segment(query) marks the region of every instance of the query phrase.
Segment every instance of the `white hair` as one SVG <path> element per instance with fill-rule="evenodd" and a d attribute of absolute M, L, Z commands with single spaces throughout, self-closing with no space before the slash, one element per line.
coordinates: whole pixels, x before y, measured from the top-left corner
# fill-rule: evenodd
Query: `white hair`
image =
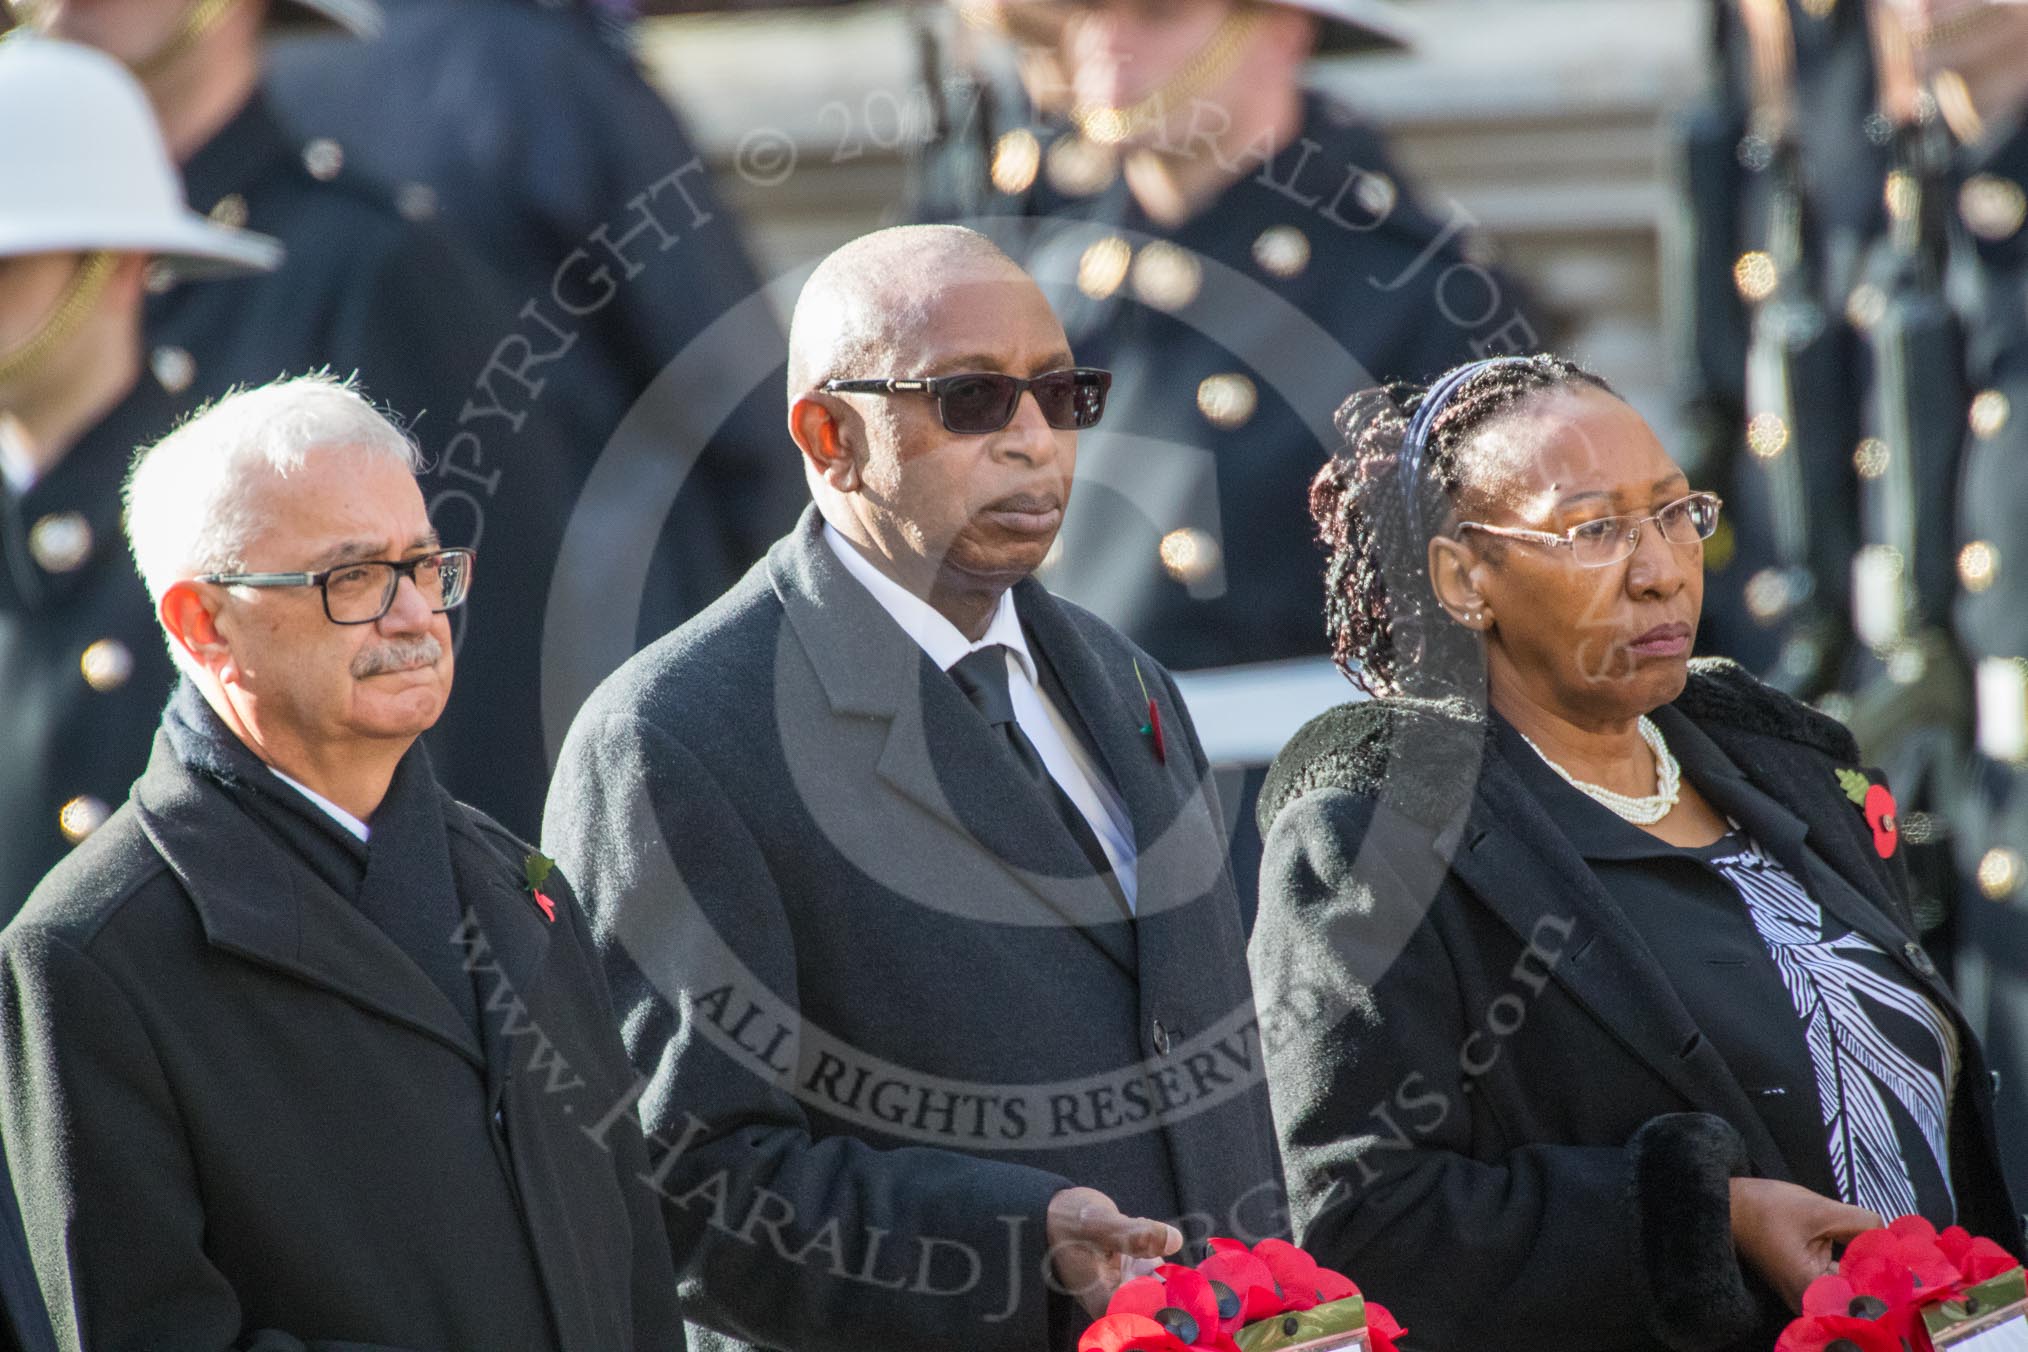
<path fill-rule="evenodd" d="M 290 477 L 317 450 L 345 448 L 392 460 L 414 474 L 424 467 L 416 443 L 348 381 L 320 372 L 230 392 L 197 412 L 137 456 L 125 484 L 125 531 L 137 567 L 157 605 L 171 584 L 205 573 L 244 570 L 246 551 L 262 526 L 255 502 L 267 479 Z"/>

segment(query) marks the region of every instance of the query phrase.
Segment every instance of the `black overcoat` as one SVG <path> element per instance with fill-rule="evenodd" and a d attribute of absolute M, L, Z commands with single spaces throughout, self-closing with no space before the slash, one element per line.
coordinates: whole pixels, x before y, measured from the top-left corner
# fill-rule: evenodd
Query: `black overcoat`
<path fill-rule="evenodd" d="M 1764 1284 L 1742 1275 L 1729 1235 L 1728 1179 L 1792 1174 L 1747 1091 L 1688 1013 L 1673 979 L 1727 980 L 1717 967 L 1697 974 L 1654 953 L 1503 757 L 1485 719 L 1461 702 L 1385 699 L 1337 708 L 1298 733 L 1272 771 L 1260 805 L 1268 852 L 1251 955 L 1298 1240 L 1395 1311 L 1419 1348 L 1615 1352 L 1770 1347 L 1786 1317 Z M 1951 993 L 1915 937 L 1900 851 L 1883 859 L 1864 815 L 1839 786 L 1836 770 L 1860 768 L 1849 732 L 1726 663 L 1696 663 L 1683 696 L 1653 715 L 1673 746 L 1702 736 L 1720 752 L 1698 789 L 1778 852 L 1804 861 L 1804 879 L 1820 904 L 1898 959 L 1908 979 L 1957 1020 L 1963 1053 L 1950 1129 L 1953 1178 L 1962 1223 L 2019 1253 L 2022 1233 L 1994 1152 L 1992 1077 Z"/>
<path fill-rule="evenodd" d="M 545 842 L 577 879 L 600 937 L 632 1058 L 653 1081 L 641 1105 L 664 1176 L 672 1234 L 695 1346 L 756 1345 L 810 1352 L 1033 1352 L 1075 1344 L 1074 1319 L 1041 1289 L 1043 1209 L 1071 1181 L 1107 1191 L 1128 1214 L 1178 1220 L 1188 1236 L 1277 1233 L 1284 1224 L 1239 919 L 1205 761 L 1174 686 L 1162 669 L 1109 627 L 1025 581 L 1013 593 L 1032 649 L 1130 814 L 1138 851 L 1137 917 L 1130 923 L 1002 742 L 956 687 L 829 551 L 814 511 L 719 603 L 621 668 L 593 697 L 567 739 L 546 811 Z M 1151 697 L 1165 734 L 1160 753 L 1148 728 Z"/>
<path fill-rule="evenodd" d="M 670 1259 L 628 1112 L 634 1090 L 586 927 L 561 873 L 550 876 L 551 922 L 522 883 L 526 848 L 478 812 L 442 798 L 454 874 L 467 909 L 458 934 L 480 1006 L 481 1037 L 392 940 L 160 739 L 131 800 L 47 878 L 0 939 L 0 1117 L 33 1255 L 63 1348 L 155 1352 L 224 1348 L 658 1352 L 682 1346 Z"/>

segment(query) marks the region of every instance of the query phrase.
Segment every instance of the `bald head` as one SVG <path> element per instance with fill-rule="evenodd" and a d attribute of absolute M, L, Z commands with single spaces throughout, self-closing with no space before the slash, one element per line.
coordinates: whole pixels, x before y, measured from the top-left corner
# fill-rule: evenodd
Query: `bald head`
<path fill-rule="evenodd" d="M 1011 283 L 1033 290 L 1034 281 L 987 236 L 968 228 L 944 224 L 888 228 L 853 240 L 830 254 L 815 270 L 800 293 L 792 319 L 789 342 L 788 393 L 791 402 L 829 379 L 911 374 L 891 367 L 912 357 L 912 347 L 933 324 L 939 303 L 948 300 L 953 289 L 967 283 Z"/>
<path fill-rule="evenodd" d="M 1069 502 L 1075 468 L 1077 431 L 1050 424 L 1033 389 L 1017 396 L 1005 424 L 977 431 L 945 425 L 942 388 L 822 390 L 827 380 L 922 380 L 970 375 L 1012 376 L 1025 382 L 1075 365 L 1063 328 L 1038 285 L 982 234 L 953 226 L 918 226 L 879 231 L 838 249 L 815 270 L 798 300 L 790 337 L 789 430 L 803 457 L 815 503 L 824 520 L 887 575 L 926 599 L 967 635 L 982 633 L 1002 593 L 1040 566 Z"/>

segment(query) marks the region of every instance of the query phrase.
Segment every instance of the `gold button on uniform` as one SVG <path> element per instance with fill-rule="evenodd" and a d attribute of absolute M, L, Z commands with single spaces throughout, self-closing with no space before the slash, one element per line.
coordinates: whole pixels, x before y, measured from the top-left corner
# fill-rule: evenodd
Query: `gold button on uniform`
<path fill-rule="evenodd" d="M 1779 278 L 1778 268 L 1770 253 L 1756 250 L 1742 254 L 1736 261 L 1733 272 L 1736 289 L 1743 300 L 1752 303 L 1763 301 L 1775 291 Z"/>
<path fill-rule="evenodd" d="M 1178 582 L 1190 584 L 1203 580 L 1217 567 L 1220 557 L 1219 545 L 1209 533 L 1197 527 L 1185 527 L 1171 531 L 1162 537 L 1159 547 L 1159 555 L 1165 571 Z"/>
<path fill-rule="evenodd" d="M 1252 246 L 1252 254 L 1257 265 L 1272 275 L 1283 278 L 1293 278 L 1302 272 L 1310 260 L 1312 250 L 1307 236 L 1297 227 L 1290 225 L 1276 225 L 1262 231 Z"/>
<path fill-rule="evenodd" d="M 1094 242 L 1083 251 L 1079 261 L 1077 284 L 1081 292 L 1094 299 L 1104 299 L 1112 295 L 1125 279 L 1132 257 L 1131 247 L 1117 236 L 1109 236 Z"/>
<path fill-rule="evenodd" d="M 1979 174 L 1968 178 L 1960 190 L 1958 206 L 1961 218 L 1974 235 L 1989 242 L 2001 242 L 2015 235 L 2028 219 L 2028 195 L 2018 183 L 2006 178 L 1988 174 Z"/>
<path fill-rule="evenodd" d="M 1765 568 L 1754 574 L 1745 585 L 1743 596 L 1749 612 L 1755 620 L 1763 625 L 1771 625 L 1787 612 L 1791 603 L 1791 584 L 1787 575 L 1780 568 Z"/>
<path fill-rule="evenodd" d="M 230 193 L 218 199 L 207 214 L 212 221 L 227 228 L 238 229 L 246 225 L 248 217 L 247 201 L 242 194 Z"/>
<path fill-rule="evenodd" d="M 1204 417 L 1215 426 L 1229 430 L 1242 426 L 1251 418 L 1257 407 L 1258 398 L 1256 386 L 1248 376 L 1236 371 L 1208 376 L 1198 385 L 1196 398 L 1197 406 Z"/>
<path fill-rule="evenodd" d="M 307 143 L 303 150 L 303 160 L 306 170 L 314 177 L 323 181 L 329 181 L 335 178 L 342 169 L 344 157 L 342 147 L 335 141 L 328 138 L 316 138 Z"/>
<path fill-rule="evenodd" d="M 175 270 L 170 264 L 158 259 L 148 263 L 144 269 L 143 278 L 144 291 L 151 295 L 167 294 L 177 284 L 178 278 Z"/>
<path fill-rule="evenodd" d="M 28 544 L 30 554 L 41 568 L 50 573 L 68 573 L 80 567 L 90 558 L 94 543 L 92 528 L 84 516 L 76 511 L 47 514 L 36 521 L 29 531 Z"/>
<path fill-rule="evenodd" d="M 1117 175 L 1118 161 L 1115 152 L 1072 132 L 1060 137 L 1049 146 L 1044 162 L 1044 171 L 1052 187 L 1069 196 L 1088 196 L 1109 186 Z"/>
<path fill-rule="evenodd" d="M 1870 331 L 1881 319 L 1886 311 L 1888 301 L 1885 289 L 1870 283 L 1865 283 L 1854 288 L 1848 298 L 1846 306 L 1846 317 L 1853 327 L 1862 331 Z"/>
<path fill-rule="evenodd" d="M 1778 415 L 1767 411 L 1753 416 L 1747 427 L 1747 441 L 1750 451 L 1758 458 L 1768 460 L 1780 455 L 1787 447 L 1791 435 L 1785 421 Z"/>
<path fill-rule="evenodd" d="M 1202 265 L 1188 249 L 1163 240 L 1156 240 L 1144 246 L 1134 258 L 1131 274 L 1135 292 L 1144 302 L 1156 308 L 1171 311 L 1181 309 L 1197 297 L 1202 283 Z"/>
<path fill-rule="evenodd" d="M 134 668 L 134 659 L 131 650 L 117 639 L 105 638 L 86 646 L 80 658 L 80 669 L 85 680 L 96 692 L 110 692 L 123 686 L 131 676 Z"/>
<path fill-rule="evenodd" d="M 1869 480 L 1877 479 L 1886 472 L 1890 461 L 1890 451 L 1886 441 L 1876 437 L 1868 437 L 1861 441 L 1855 451 L 1853 461 L 1855 470 L 1861 478 Z"/>
<path fill-rule="evenodd" d="M 2005 901 L 2018 890 L 2024 875 L 2024 861 L 2020 853 L 2008 847 L 1997 847 L 1987 851 L 1981 858 L 1976 869 L 1975 878 L 1981 892 L 1988 900 Z"/>
<path fill-rule="evenodd" d="M 72 845 L 78 844 L 102 825 L 111 812 L 102 800 L 89 795 L 81 795 L 71 799 L 60 808 L 58 815 L 59 828 L 65 839 Z"/>
<path fill-rule="evenodd" d="M 1973 541 L 1963 547 L 1958 554 L 1958 570 L 1960 581 L 1966 591 L 1979 594 L 1989 589 L 1997 578 L 1999 563 L 1999 551 L 1988 541 Z"/>
<path fill-rule="evenodd" d="M 1016 128 L 1001 135 L 995 143 L 989 172 L 994 188 L 1004 194 L 1020 194 L 1033 184 L 1041 163 L 1041 146 L 1034 133 L 1026 128 Z"/>
<path fill-rule="evenodd" d="M 1391 212 L 1399 200 L 1399 189 L 1393 179 L 1384 173 L 1369 171 L 1362 174 L 1353 193 L 1361 208 L 1375 218 L 1383 218 Z"/>
<path fill-rule="evenodd" d="M 1908 220 L 1920 203 L 1920 189 L 1913 175 L 1906 170 L 1896 169 L 1888 172 L 1884 187 L 1884 206 L 1890 218 L 1897 221 Z"/>
<path fill-rule="evenodd" d="M 156 380 L 167 393 L 179 394 L 187 390 L 195 379 L 197 365 L 187 349 L 171 345 L 161 345 L 150 353 L 150 368 Z"/>
<path fill-rule="evenodd" d="M 1969 410 L 1968 422 L 1972 433 L 1981 440 L 1989 440 L 2004 430 L 2011 413 L 2010 401 L 2002 391 L 1989 389 L 1980 392 L 1973 398 Z"/>

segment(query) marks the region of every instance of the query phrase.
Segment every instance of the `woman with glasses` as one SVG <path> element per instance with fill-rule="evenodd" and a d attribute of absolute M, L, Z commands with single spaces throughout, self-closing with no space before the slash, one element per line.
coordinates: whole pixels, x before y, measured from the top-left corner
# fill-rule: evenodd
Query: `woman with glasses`
<path fill-rule="evenodd" d="M 1355 395 L 1337 415 L 1344 448 L 1315 478 L 1310 505 L 1329 554 L 1327 623 L 1341 668 L 1374 698 L 1340 707 L 1299 732 L 1272 769 L 1259 806 L 1266 853 L 1252 964 L 1297 1239 L 1322 1261 L 1353 1273 L 1431 1349 L 1765 1349 L 1844 1240 L 1901 1213 L 1967 1226 L 2018 1251 L 2022 1235 L 1993 1154 L 1992 1087 L 1980 1050 L 1915 932 L 1892 799 L 1841 726 L 1726 663 L 1690 659 L 1718 498 L 1696 490 L 1637 413 L 1578 366 L 1542 356 L 1473 362 L 1423 389 L 1396 385 Z"/>

